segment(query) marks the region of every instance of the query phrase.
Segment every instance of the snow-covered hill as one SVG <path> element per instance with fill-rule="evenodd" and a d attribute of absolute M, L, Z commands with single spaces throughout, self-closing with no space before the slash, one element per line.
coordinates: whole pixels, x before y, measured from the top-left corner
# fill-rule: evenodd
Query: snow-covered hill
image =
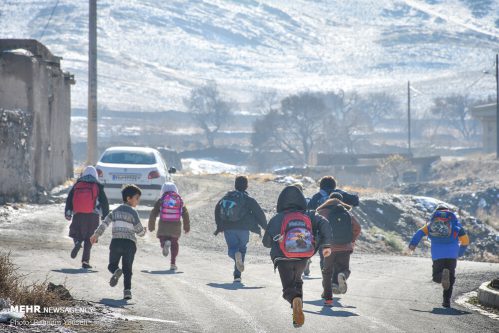
<path fill-rule="evenodd" d="M 353 1 L 311 0 L 242 0 L 236 1 L 214 0 L 169 1 L 159 0 L 98 0 L 99 106 L 114 110 L 148 110 L 183 109 L 182 100 L 193 87 L 211 79 L 216 79 L 228 97 L 243 102 L 251 101 L 255 92 L 274 89 L 284 93 L 305 89 L 319 90 L 334 89 L 380 90 L 388 89 L 403 98 L 408 78 L 425 94 L 419 98 L 429 100 L 433 95 L 450 92 L 480 94 L 494 93 L 495 82 L 493 77 L 484 76 L 477 84 L 472 84 L 483 76 L 482 71 L 491 68 L 499 43 L 499 0 L 357 0 Z M 73 107 L 86 107 L 88 0 L 61 0 L 41 40 L 56 54 L 64 58 L 63 67 L 76 75 L 77 84 L 73 92 Z M 56 1 L 0 0 L 0 38 L 40 38 Z"/>

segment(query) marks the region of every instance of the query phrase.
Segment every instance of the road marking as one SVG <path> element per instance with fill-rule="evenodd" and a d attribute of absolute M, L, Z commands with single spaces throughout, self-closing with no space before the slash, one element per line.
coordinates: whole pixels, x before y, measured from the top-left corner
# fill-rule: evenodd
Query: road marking
<path fill-rule="evenodd" d="M 156 318 L 146 317 L 131 315 L 124 315 L 120 313 L 116 312 L 111 312 L 110 315 L 111 316 L 118 319 L 127 319 L 133 321 L 148 321 L 165 323 L 176 324 L 180 324 L 176 321 L 166 320 Z"/>

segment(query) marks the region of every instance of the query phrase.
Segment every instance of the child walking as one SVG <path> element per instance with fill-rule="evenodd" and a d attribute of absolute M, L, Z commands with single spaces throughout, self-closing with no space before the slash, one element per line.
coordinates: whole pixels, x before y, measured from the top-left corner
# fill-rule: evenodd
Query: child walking
<path fill-rule="evenodd" d="M 326 306 L 333 306 L 333 293 L 340 294 L 346 293 L 347 289 L 347 285 L 346 281 L 350 275 L 350 256 L 353 251 L 355 242 L 361 231 L 361 226 L 350 213 L 351 207 L 342 201 L 343 197 L 340 193 L 333 192 L 328 200 L 317 209 L 318 213 L 329 221 L 332 231 L 332 254 L 328 257 L 324 259 L 324 266 L 322 271 L 323 281 L 323 290 L 322 297 Z"/>
<path fill-rule="evenodd" d="M 409 245 L 409 250 L 414 251 L 423 236 L 427 236 L 431 242 L 431 251 L 433 263 L 432 272 L 433 281 L 437 283 L 441 283 L 443 290 L 443 301 L 442 306 L 449 309 L 455 278 L 455 271 L 457 263 L 457 258 L 463 255 L 469 243 L 469 237 L 453 212 L 448 207 L 442 206 L 438 206 L 432 215 L 429 222 L 415 233 Z"/>
<path fill-rule="evenodd" d="M 181 235 L 182 223 L 184 232 L 188 234 L 190 230 L 190 222 L 188 210 L 181 197 L 178 193 L 178 189 L 174 183 L 168 182 L 162 185 L 161 195 L 150 214 L 149 219 L 148 228 L 151 233 L 155 230 L 156 222 L 158 214 L 160 218 L 158 223 L 157 238 L 159 239 L 162 252 L 165 257 L 171 252 L 170 263 L 171 263 L 170 270 L 177 271 L 176 259 L 179 252 L 179 239 Z"/>
<path fill-rule="evenodd" d="M 263 245 L 271 249 L 270 254 L 274 267 L 278 269 L 283 289 L 283 298 L 292 305 L 293 313 L 293 327 L 300 327 L 304 324 L 303 301 L 303 284 L 302 275 L 309 259 L 317 250 L 322 249 L 323 256 L 328 257 L 331 253 L 331 228 L 327 220 L 313 211 L 306 211 L 307 204 L 303 193 L 295 186 L 286 186 L 279 196 L 277 204 L 277 214 L 269 222 L 263 238 Z"/>
<path fill-rule="evenodd" d="M 141 189 L 134 185 L 126 185 L 122 190 L 122 198 L 124 203 L 112 211 L 99 226 L 90 240 L 93 244 L 97 242 L 99 237 L 103 234 L 107 227 L 112 223 L 112 240 L 110 246 L 110 250 L 108 270 L 113 274 L 110 280 L 110 287 L 116 286 L 122 274 L 124 277 L 124 299 L 128 300 L 132 299 L 131 286 L 132 270 L 136 248 L 136 239 L 135 235 L 142 237 L 145 235 L 146 230 L 142 225 L 138 213 L 135 208 L 139 204 L 141 193 Z M 119 268 L 120 259 L 122 263 L 122 268 Z"/>
<path fill-rule="evenodd" d="M 109 212 L 109 208 L 108 201 L 103 186 L 99 183 L 96 169 L 92 166 L 87 166 L 80 177 L 70 191 L 67 198 L 65 208 L 65 218 L 72 222 L 70 226 L 69 236 L 73 238 L 74 246 L 70 254 L 73 259 L 77 257 L 79 251 L 83 244 L 82 268 L 89 269 L 93 267 L 89 264 L 92 245 L 90 238 L 99 224 L 99 212 L 101 212 L 103 219 Z"/>

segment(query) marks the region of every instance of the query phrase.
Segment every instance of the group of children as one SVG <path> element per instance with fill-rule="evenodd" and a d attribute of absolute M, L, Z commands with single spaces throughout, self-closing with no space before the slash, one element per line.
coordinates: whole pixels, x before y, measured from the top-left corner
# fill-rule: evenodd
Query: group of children
<path fill-rule="evenodd" d="M 293 326 L 300 327 L 304 324 L 303 301 L 303 275 L 309 275 L 311 258 L 316 252 L 320 253 L 324 306 L 333 306 L 333 294 L 344 294 L 347 290 L 347 280 L 350 275 L 350 259 L 355 243 L 361 232 L 360 225 L 351 213 L 352 206 L 359 206 L 359 197 L 337 188 L 335 179 L 329 175 L 320 180 L 320 191 L 310 199 L 305 198 L 301 184 L 284 187 L 277 200 L 276 213 L 267 223 L 265 214 L 257 201 L 248 194 L 248 178 L 243 175 L 235 178 L 234 190 L 227 192 L 217 204 L 215 208 L 216 235 L 223 232 L 228 248 L 228 255 L 234 262 L 234 283 L 241 283 L 250 231 L 261 235 L 261 229 L 265 230 L 262 242 L 265 247 L 270 248 L 270 256 L 281 280 L 284 299 L 290 303 L 293 310 Z M 136 236 L 144 236 L 146 232 L 135 208 L 140 203 L 141 189 L 134 185 L 126 185 L 122 190 L 123 203 L 111 212 L 102 185 L 98 183 L 96 168 L 88 166 L 71 190 L 66 203 L 65 216 L 72 221 L 69 232 L 75 243 L 70 257 L 75 258 L 83 244 L 82 268 L 90 268 L 90 249 L 112 222 L 112 235 L 108 269 L 111 273 L 110 286 L 116 286 L 121 276 L 124 275 L 124 299 L 132 299 L 131 286 L 132 269 L 136 248 Z M 433 281 L 443 284 L 443 307 L 449 307 L 454 283 L 457 258 L 463 255 L 469 243 L 469 238 L 455 214 L 447 207 L 439 205 L 426 225 L 417 231 L 409 245 L 410 250 L 414 250 L 422 237 L 427 236 L 432 243 Z M 155 230 L 158 217 L 157 235 L 164 256 L 171 254 L 171 270 L 177 270 L 176 260 L 179 250 L 179 240 L 182 230 L 187 234 L 190 230 L 189 213 L 174 183 L 165 183 L 162 187 L 161 194 L 150 214 L 148 228 L 150 232 Z M 103 220 L 99 226 L 99 213 Z"/>

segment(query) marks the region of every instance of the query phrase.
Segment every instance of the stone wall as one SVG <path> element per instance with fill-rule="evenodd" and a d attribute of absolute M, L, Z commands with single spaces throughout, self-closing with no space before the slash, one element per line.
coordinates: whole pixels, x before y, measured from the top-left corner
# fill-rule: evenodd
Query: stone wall
<path fill-rule="evenodd" d="M 73 162 L 70 137 L 71 105 L 70 86 L 75 82 L 71 76 L 60 69 L 59 58 L 55 57 L 41 44 L 33 40 L 0 40 L 0 109 L 0 166 L 0 181 L 2 185 L 0 189 L 0 196 L 17 199 L 32 195 L 39 187 L 49 189 L 62 183 L 73 175 Z"/>

